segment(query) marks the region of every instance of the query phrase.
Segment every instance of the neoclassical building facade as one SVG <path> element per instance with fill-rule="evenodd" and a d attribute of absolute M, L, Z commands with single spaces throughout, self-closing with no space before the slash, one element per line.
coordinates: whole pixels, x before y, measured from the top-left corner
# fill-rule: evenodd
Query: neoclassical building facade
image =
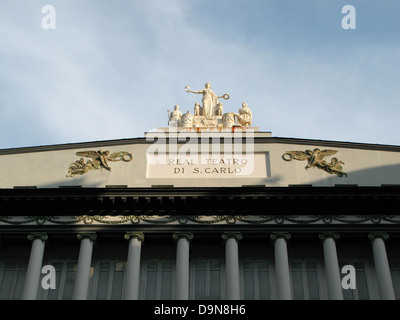
<path fill-rule="evenodd" d="M 0 150 L 0 299 L 81 300 L 110 300 L 115 299 L 148 300 L 328 300 L 400 299 L 400 147 L 343 142 L 272 137 L 268 132 L 233 126 L 212 131 L 193 128 L 167 129 L 151 132 L 140 138 L 9 149 Z M 345 288 L 347 272 L 346 265 L 354 269 L 355 285 L 351 288 Z"/>

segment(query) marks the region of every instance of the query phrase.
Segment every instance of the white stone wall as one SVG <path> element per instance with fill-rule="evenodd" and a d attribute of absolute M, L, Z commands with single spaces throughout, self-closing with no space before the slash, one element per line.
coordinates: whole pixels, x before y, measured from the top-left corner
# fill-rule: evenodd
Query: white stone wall
<path fill-rule="evenodd" d="M 325 147 L 319 145 L 276 143 L 254 143 L 253 148 L 255 156 L 254 170 L 247 174 L 236 174 L 232 171 L 241 166 L 233 163 L 238 156 L 228 154 L 223 147 L 219 146 L 213 154 L 209 154 L 210 149 L 203 152 L 200 145 L 196 145 L 200 153 L 192 155 L 196 160 L 204 156 L 208 164 L 198 165 L 186 162 L 178 162 L 179 157 L 184 161 L 185 157 L 178 154 L 194 147 L 187 143 L 179 144 L 177 150 L 166 148 L 167 156 L 167 161 L 176 160 L 162 165 L 157 170 L 157 165 L 150 165 L 147 160 L 147 152 L 154 152 L 154 145 L 150 142 L 117 145 L 102 145 L 98 147 L 83 147 L 79 149 L 68 149 L 49 151 L 38 151 L 22 153 L 0 153 L 0 188 L 12 188 L 16 186 L 35 186 L 39 188 L 56 188 L 64 186 L 102 187 L 109 185 L 122 185 L 130 187 L 150 187 L 156 185 L 172 185 L 176 187 L 240 187 L 244 185 L 286 186 L 296 184 L 310 184 L 314 186 L 333 186 L 337 184 L 356 184 L 360 186 L 379 186 L 383 184 L 399 184 L 400 178 L 400 152 L 369 149 Z M 99 150 L 124 151 L 132 153 L 135 158 L 129 162 L 109 162 L 112 172 L 105 169 L 90 170 L 85 174 L 67 178 L 68 167 L 81 157 L 75 155 L 77 151 Z M 347 176 L 340 177 L 317 168 L 310 168 L 306 170 L 307 161 L 284 161 L 281 156 L 288 151 L 303 151 L 314 148 L 331 149 L 339 151 L 333 156 L 344 162 L 343 169 Z M 251 153 L 246 153 L 243 157 L 251 162 Z M 215 164 L 222 159 L 226 164 Z M 329 163 L 332 156 L 325 158 Z M 242 173 L 245 168 L 241 165 Z"/>

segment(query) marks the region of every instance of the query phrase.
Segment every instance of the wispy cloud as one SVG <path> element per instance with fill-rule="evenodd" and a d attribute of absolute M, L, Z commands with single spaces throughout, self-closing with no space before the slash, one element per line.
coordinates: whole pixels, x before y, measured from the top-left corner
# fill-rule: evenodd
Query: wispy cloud
<path fill-rule="evenodd" d="M 186 84 L 197 90 L 209 80 L 218 94 L 230 93 L 231 99 L 224 103 L 224 111 L 236 111 L 245 100 L 253 111 L 254 125 L 265 131 L 272 131 L 272 135 L 395 144 L 400 143 L 396 130 L 396 121 L 399 117 L 399 84 L 400 50 L 398 42 L 391 42 L 388 35 L 381 41 L 375 37 L 371 38 L 360 29 L 351 35 L 340 28 L 340 12 L 335 11 L 341 5 L 331 3 L 332 11 L 314 1 L 304 1 L 297 14 L 293 7 L 273 2 L 253 1 L 245 7 L 245 1 L 175 1 L 148 0 L 103 2 L 87 1 L 60 1 L 53 4 L 57 11 L 57 30 L 47 31 L 41 29 L 41 8 L 46 1 L 5 1 L 0 4 L 0 148 L 45 144 L 100 140 L 143 136 L 144 132 L 159 126 L 166 126 L 167 110 L 178 104 L 185 110 L 191 110 L 200 97 L 183 92 Z M 322 30 L 309 33 L 322 21 L 327 21 Z M 390 30 L 396 39 L 394 25 L 388 25 L 386 31 Z M 369 6 L 366 11 L 369 16 L 374 14 Z M 357 45 L 351 45 L 348 37 L 352 37 Z M 366 8 L 360 4 L 360 12 Z"/>

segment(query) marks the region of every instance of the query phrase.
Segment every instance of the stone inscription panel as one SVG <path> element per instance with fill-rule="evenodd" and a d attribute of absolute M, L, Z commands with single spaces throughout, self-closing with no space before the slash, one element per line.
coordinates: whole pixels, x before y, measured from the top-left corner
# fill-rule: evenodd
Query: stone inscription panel
<path fill-rule="evenodd" d="M 166 178 L 170 179 L 179 178 L 243 178 L 266 178 L 270 177 L 269 162 L 269 155 L 266 151 L 261 153 L 243 154 L 222 154 L 224 153 L 215 154 L 201 153 L 192 155 L 180 154 L 147 154 L 147 178 Z"/>

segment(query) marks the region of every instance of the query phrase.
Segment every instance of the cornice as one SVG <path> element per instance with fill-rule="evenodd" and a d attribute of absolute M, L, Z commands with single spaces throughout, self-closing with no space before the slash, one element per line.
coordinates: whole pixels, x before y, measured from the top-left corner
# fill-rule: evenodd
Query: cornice
<path fill-rule="evenodd" d="M 0 189 L 0 207 L 2 215 L 17 215 L 30 216 L 49 215 L 56 211 L 58 215 L 116 215 L 120 214 L 127 215 L 163 215 L 167 214 L 178 215 L 194 214 L 199 215 L 212 215 L 216 213 L 235 216 L 239 214 L 286 214 L 290 212 L 299 215 L 323 214 L 327 215 L 344 214 L 349 215 L 366 214 L 382 215 L 398 214 L 400 205 L 400 185 L 394 186 L 368 187 L 347 185 L 332 187 L 294 186 L 284 187 L 233 187 L 217 188 L 213 187 L 189 188 L 176 188 L 169 186 L 154 188 L 129 188 L 125 187 L 111 188 L 36 188 Z"/>
<path fill-rule="evenodd" d="M 131 138 L 111 140 L 107 140 L 83 142 L 61 144 L 23 147 L 0 149 L 0 155 L 28 153 L 78 149 L 83 148 L 91 148 L 119 146 L 137 144 L 153 144 L 155 140 L 143 137 L 138 137 L 136 138 Z M 288 144 L 320 146 L 327 146 L 331 147 L 381 151 L 396 152 L 400 152 L 400 146 L 393 145 L 375 144 L 354 142 L 326 140 L 298 138 L 278 137 L 260 137 L 254 136 L 253 140 L 255 144 Z M 171 139 L 178 144 L 184 144 L 193 141 L 193 137 L 176 141 L 176 138 L 172 139 L 168 138 L 162 139 L 169 144 Z M 242 141 L 246 141 L 246 137 L 244 136 Z M 218 136 L 213 137 L 214 141 Z M 221 140 L 225 137 L 221 136 Z"/>

